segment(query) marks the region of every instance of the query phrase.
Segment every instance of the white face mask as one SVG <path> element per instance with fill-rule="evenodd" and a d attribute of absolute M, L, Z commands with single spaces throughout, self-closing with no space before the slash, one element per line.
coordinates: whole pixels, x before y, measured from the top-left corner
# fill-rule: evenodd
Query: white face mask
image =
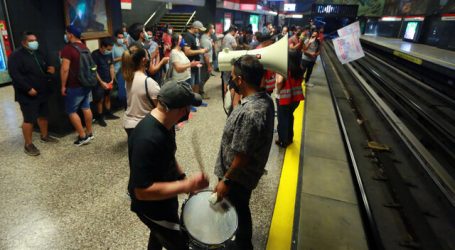
<path fill-rule="evenodd" d="M 168 29 L 168 34 L 172 35 L 173 34 L 173 30 L 172 29 Z"/>

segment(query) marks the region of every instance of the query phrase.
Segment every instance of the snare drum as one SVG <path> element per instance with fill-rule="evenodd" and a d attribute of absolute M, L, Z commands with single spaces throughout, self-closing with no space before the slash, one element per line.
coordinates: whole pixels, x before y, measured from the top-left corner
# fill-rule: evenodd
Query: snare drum
<path fill-rule="evenodd" d="M 208 191 L 202 191 L 190 197 L 182 206 L 181 222 L 183 231 L 187 233 L 189 238 L 190 244 L 203 249 L 213 249 L 224 248 L 228 242 L 228 241 L 232 239 L 238 227 L 238 218 L 236 210 L 229 201 L 225 199 L 213 205 L 209 202 L 209 198 L 212 194 L 213 191 L 206 190 Z"/>

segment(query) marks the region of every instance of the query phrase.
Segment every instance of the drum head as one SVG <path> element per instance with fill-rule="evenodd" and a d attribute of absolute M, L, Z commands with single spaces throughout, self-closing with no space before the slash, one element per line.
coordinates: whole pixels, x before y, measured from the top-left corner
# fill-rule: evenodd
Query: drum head
<path fill-rule="evenodd" d="M 215 245 L 224 243 L 232 237 L 236 231 L 238 226 L 238 217 L 235 209 L 228 200 L 224 199 L 214 205 L 209 202 L 209 198 L 212 194 L 212 191 L 202 191 L 191 197 L 185 204 L 183 208 L 182 217 L 184 226 L 192 238 L 202 243 L 210 245 Z"/>

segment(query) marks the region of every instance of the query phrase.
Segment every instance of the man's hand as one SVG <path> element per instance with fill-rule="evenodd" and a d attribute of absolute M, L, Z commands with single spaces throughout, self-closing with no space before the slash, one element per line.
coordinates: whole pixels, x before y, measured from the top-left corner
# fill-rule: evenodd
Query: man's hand
<path fill-rule="evenodd" d="M 163 64 L 167 64 L 169 61 L 169 57 L 163 57 L 162 60 Z"/>
<path fill-rule="evenodd" d="M 28 95 L 33 96 L 35 96 L 39 93 L 33 88 L 32 88 L 28 91 Z"/>
<path fill-rule="evenodd" d="M 200 49 L 200 54 L 204 54 L 208 52 L 208 48 L 202 48 L 204 49 Z"/>
<path fill-rule="evenodd" d="M 193 61 L 190 63 L 191 67 L 195 67 L 199 65 L 200 63 L 200 61 Z"/>
<path fill-rule="evenodd" d="M 55 72 L 55 67 L 51 66 L 48 66 L 47 69 L 47 73 L 52 74 L 56 73 Z"/>
<path fill-rule="evenodd" d="M 218 201 L 222 200 L 225 196 L 226 197 L 229 192 L 230 188 L 230 187 L 225 184 L 224 181 L 219 181 L 216 187 L 215 186 L 215 191 L 217 194 Z"/>
<path fill-rule="evenodd" d="M 101 81 L 100 84 L 103 89 L 108 90 L 109 88 L 109 83 L 103 82 L 105 81 Z"/>
<path fill-rule="evenodd" d="M 198 174 L 190 178 L 185 179 L 187 187 L 186 190 L 187 193 L 191 193 L 202 189 L 207 187 L 209 184 L 208 178 L 205 174 L 201 173 Z"/>
<path fill-rule="evenodd" d="M 62 96 L 66 96 L 66 88 L 67 87 L 63 86 L 61 88 L 61 94 Z"/>

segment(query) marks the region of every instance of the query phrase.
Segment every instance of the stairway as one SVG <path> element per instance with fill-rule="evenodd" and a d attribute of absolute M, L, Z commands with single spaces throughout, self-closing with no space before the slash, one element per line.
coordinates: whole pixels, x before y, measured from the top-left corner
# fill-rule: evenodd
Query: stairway
<path fill-rule="evenodd" d="M 159 22 L 158 22 L 160 26 L 168 24 L 171 24 L 174 30 L 174 32 L 183 32 L 185 29 L 185 25 L 192 15 L 194 13 L 175 13 L 169 12 L 161 18 Z M 190 25 L 194 20 L 194 16 L 188 24 Z"/>

